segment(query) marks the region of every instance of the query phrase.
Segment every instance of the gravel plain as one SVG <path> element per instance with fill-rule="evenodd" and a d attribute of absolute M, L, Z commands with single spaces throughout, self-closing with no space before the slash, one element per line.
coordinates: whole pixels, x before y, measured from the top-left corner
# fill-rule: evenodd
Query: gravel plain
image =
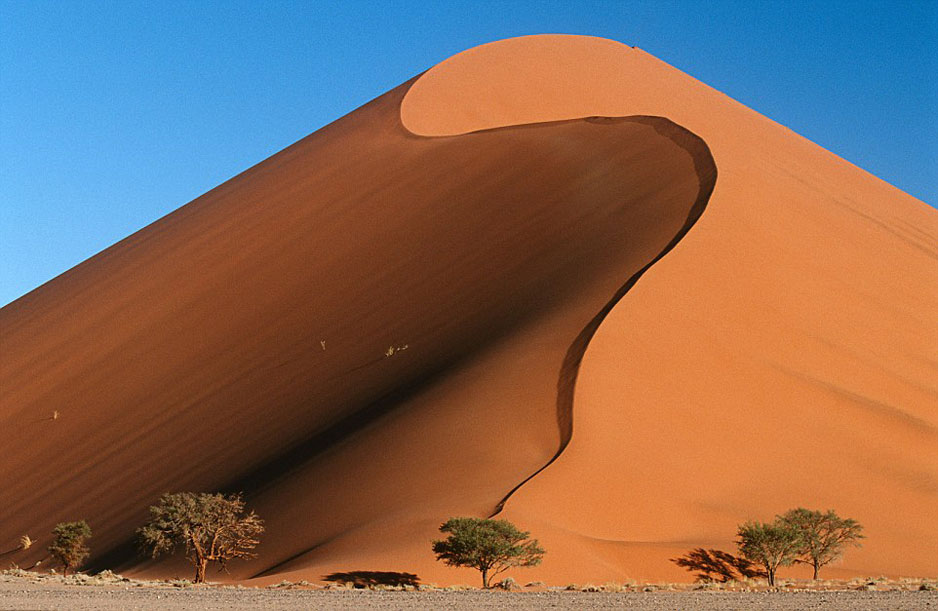
<path fill-rule="evenodd" d="M 0 582 L 0 610 L 51 610 L 198 609 L 203 610 L 226 609 L 366 609 L 440 609 L 453 610 L 486 609 L 613 609 L 666 610 L 705 609 L 719 610 L 748 609 L 809 610 L 821 609 L 842 610 L 881 610 L 938 611 L 938 592 L 908 591 L 738 592 L 703 591 L 614 593 L 610 592 L 543 591 L 539 592 L 459 591 L 296 590 L 222 587 L 140 587 L 113 585 L 82 586 L 11 580 Z"/>

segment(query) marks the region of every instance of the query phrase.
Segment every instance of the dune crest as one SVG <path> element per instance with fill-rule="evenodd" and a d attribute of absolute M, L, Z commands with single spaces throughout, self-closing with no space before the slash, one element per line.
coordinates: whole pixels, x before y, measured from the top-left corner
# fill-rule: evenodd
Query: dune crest
<path fill-rule="evenodd" d="M 697 544 L 731 548 L 735 524 L 747 518 L 767 519 L 792 506 L 834 507 L 866 524 L 869 538 L 862 550 L 851 552 L 837 573 L 933 574 L 938 568 L 931 553 L 938 541 L 923 525 L 938 512 L 938 393 L 933 352 L 938 332 L 926 313 L 938 310 L 938 271 L 935 265 L 938 219 L 933 209 L 638 49 L 601 39 L 570 36 L 534 36 L 496 42 L 471 49 L 437 65 L 415 83 L 402 104 L 402 120 L 409 130 L 426 135 L 456 134 L 497 126 L 592 115 L 653 114 L 667 117 L 704 139 L 721 171 L 708 210 L 694 231 L 608 315 L 586 351 L 575 391 L 573 436 L 562 457 L 511 497 L 503 514 L 545 534 L 546 542 L 566 551 L 545 560 L 544 571 L 574 579 L 597 579 L 595 566 L 606 567 L 602 577 L 688 578 L 666 560 Z"/>

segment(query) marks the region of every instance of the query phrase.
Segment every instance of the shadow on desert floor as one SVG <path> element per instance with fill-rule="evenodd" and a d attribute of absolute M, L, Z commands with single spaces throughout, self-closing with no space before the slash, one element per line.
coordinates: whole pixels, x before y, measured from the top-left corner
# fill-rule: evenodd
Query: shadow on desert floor
<path fill-rule="evenodd" d="M 416 574 L 404 572 L 382 571 L 350 571 L 346 572 L 336 572 L 323 576 L 323 581 L 345 584 L 350 584 L 357 588 L 368 588 L 380 585 L 401 587 L 406 586 L 418 586 L 420 581 Z"/>

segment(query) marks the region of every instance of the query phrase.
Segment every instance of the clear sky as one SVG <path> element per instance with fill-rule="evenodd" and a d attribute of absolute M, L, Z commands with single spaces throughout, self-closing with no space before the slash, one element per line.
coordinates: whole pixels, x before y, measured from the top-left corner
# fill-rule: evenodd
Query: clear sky
<path fill-rule="evenodd" d="M 938 1 L 846 1 L 594 1 L 584 0 L 396 2 L 335 0 L 330 2 L 19 1 L 0 0 L 0 304 L 5 304 L 297 140 L 452 54 L 488 41 L 533 33 L 570 33 L 603 36 L 638 46 L 928 203 L 938 205 Z"/>

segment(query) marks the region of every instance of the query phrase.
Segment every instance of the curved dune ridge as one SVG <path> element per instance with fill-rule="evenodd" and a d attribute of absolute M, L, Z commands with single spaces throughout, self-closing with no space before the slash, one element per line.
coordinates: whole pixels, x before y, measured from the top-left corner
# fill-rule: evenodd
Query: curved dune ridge
<path fill-rule="evenodd" d="M 667 117 L 704 139 L 721 171 L 706 214 L 673 254 L 659 263 L 607 317 L 586 351 L 575 391 L 575 434 L 560 459 L 512 496 L 503 514 L 540 533 L 547 547 L 565 550 L 546 559 L 543 572 L 576 580 L 616 577 L 679 579 L 687 575 L 665 560 L 695 545 L 731 547 L 734 525 L 746 518 L 766 519 L 792 506 L 831 507 L 864 523 L 869 539 L 828 574 L 936 574 L 938 537 L 928 525 L 938 513 L 938 363 L 933 356 L 938 337 L 931 312 L 938 311 L 938 219 L 933 209 L 641 51 L 604 39 L 545 35 L 502 41 L 471 49 L 436 66 L 414 84 L 402 106 L 402 121 L 414 132 L 426 135 L 456 134 L 506 125 L 598 114 L 654 114 Z"/>
<path fill-rule="evenodd" d="M 937 536 L 928 526 L 938 512 L 938 335 L 929 315 L 938 309 L 938 218 L 927 206 L 637 49 L 599 38 L 549 35 L 499 41 L 461 53 L 302 140 L 0 310 L 0 491 L 0 549 L 27 533 L 37 539 L 60 520 L 86 518 L 95 530 L 93 566 L 154 575 L 188 574 L 181 559 L 140 563 L 130 541 L 156 496 L 167 490 L 242 490 L 269 526 L 256 560 L 231 566 L 231 579 L 316 580 L 335 570 L 416 571 L 425 581 L 474 583 L 475 575 L 436 564 L 428 546 L 440 522 L 451 515 L 502 515 L 533 531 L 549 551 L 542 566 L 516 577 L 557 581 L 691 578 L 667 560 L 695 545 L 731 548 L 735 523 L 801 505 L 835 509 L 864 523 L 869 540 L 829 574 L 935 575 Z M 15 559 L 22 567 L 44 556 L 40 544 Z"/>

